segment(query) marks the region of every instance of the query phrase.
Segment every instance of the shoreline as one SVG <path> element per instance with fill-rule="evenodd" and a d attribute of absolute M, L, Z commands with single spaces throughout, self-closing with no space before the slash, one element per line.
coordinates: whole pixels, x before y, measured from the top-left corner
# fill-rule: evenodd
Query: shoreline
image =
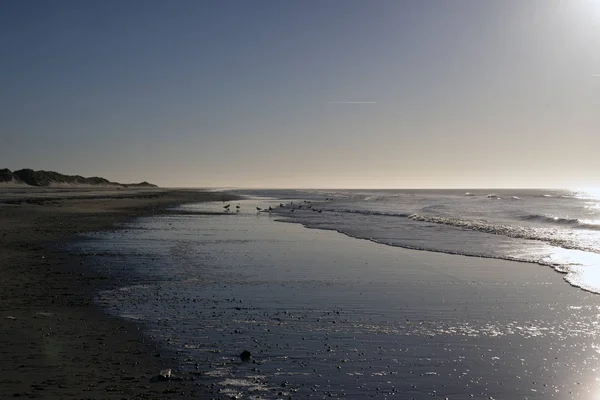
<path fill-rule="evenodd" d="M 142 221 L 117 236 L 105 235 L 91 249 L 130 255 L 120 265 L 136 265 L 142 277 L 148 277 L 148 286 L 110 293 L 106 304 L 119 314 L 148 321 L 149 331 L 160 341 L 172 339 L 172 346 L 185 360 L 181 373 L 198 370 L 214 383 L 215 398 L 246 397 L 259 392 L 266 398 L 285 397 L 338 397 L 357 398 L 394 396 L 424 398 L 435 394 L 441 398 L 590 398 L 598 389 L 594 371 L 599 361 L 596 351 L 597 297 L 571 288 L 552 270 L 532 264 L 396 248 L 342 235 L 333 231 L 307 229 L 299 224 L 280 224 L 254 210 L 263 200 L 249 199 L 241 203 L 241 212 L 236 218 L 204 217 L 201 222 L 184 218 L 161 221 Z M 159 261 L 180 240 L 184 242 L 173 265 Z M 250 351 L 256 364 L 240 364 L 238 356 L 243 349 Z M 198 206 L 197 211 L 219 209 L 219 205 Z M 148 248 L 138 254 L 136 248 Z"/>
<path fill-rule="evenodd" d="M 113 193 L 102 191 L 79 191 L 73 196 L 59 190 L 46 190 L 41 197 L 21 191 L 17 194 L 7 188 L 0 191 L 0 272 L 4 278 L 0 281 L 0 319 L 5 328 L 0 331 L 0 390 L 4 395 L 17 397 L 118 399 L 125 398 L 179 398 L 208 393 L 208 388 L 195 382 L 192 377 L 162 382 L 151 382 L 160 370 L 173 366 L 175 355 L 142 335 L 140 324 L 111 316 L 92 301 L 98 291 L 120 284 L 120 280 L 99 275 L 86 266 L 85 257 L 56 248 L 60 244 L 75 240 L 77 234 L 118 228 L 119 223 L 139 217 L 164 213 L 168 207 L 188 203 L 210 201 L 233 200 L 237 197 L 221 192 L 168 189 L 128 189 Z"/>
<path fill-rule="evenodd" d="M 594 388 L 586 373 L 598 359 L 584 350 L 595 342 L 596 296 L 564 286 L 562 276 L 546 268 L 535 269 L 532 264 L 401 248 L 356 238 L 331 230 L 310 229 L 300 224 L 270 224 L 271 218 L 257 218 L 252 198 L 250 211 L 238 219 L 214 218 L 197 229 L 218 229 L 225 233 L 221 241 L 209 240 L 202 246 L 206 254 L 220 254 L 231 259 L 211 264 L 211 258 L 188 260 L 185 265 L 196 262 L 203 279 L 215 279 L 221 303 L 206 294 L 211 307 L 199 306 L 190 317 L 194 324 L 190 344 L 196 344 L 198 331 L 207 327 L 206 336 L 220 343 L 223 332 L 234 332 L 227 356 L 237 359 L 238 349 L 247 348 L 257 357 L 259 367 L 267 377 L 273 366 L 292 373 L 297 365 L 281 358 L 282 364 L 267 362 L 282 352 L 288 357 L 310 345 L 316 367 L 327 367 L 337 354 L 353 360 L 332 372 L 343 373 L 349 367 L 363 375 L 371 365 L 346 346 L 349 342 L 331 342 L 335 335 L 325 341 L 320 334 L 335 322 L 334 332 L 344 327 L 366 339 L 377 331 L 377 344 L 385 332 L 397 332 L 404 352 L 396 354 L 396 345 L 388 346 L 390 361 L 399 360 L 391 390 L 418 397 L 432 391 L 451 394 L 519 394 L 530 389 L 511 374 L 517 370 L 537 386 L 581 394 Z M 219 366 L 204 358 L 197 359 L 181 348 L 161 344 L 167 336 L 151 336 L 149 323 L 119 318 L 93 301 L 96 293 L 135 284 L 140 277 L 114 267 L 110 272 L 96 268 L 94 260 L 106 253 L 72 253 L 68 244 L 89 240 L 77 234 L 126 228 L 120 224 L 138 217 L 175 214 L 221 215 L 221 204 L 207 205 L 207 210 L 168 210 L 169 205 L 238 199 L 225 193 L 190 190 L 131 191 L 115 197 L 58 198 L 28 202 L 26 197 L 13 204 L 2 203 L 3 193 L 0 189 L 0 309 L 0 319 L 6 328 L 0 331 L 0 389 L 7 397 L 112 399 L 135 398 L 221 398 L 234 383 L 216 380 Z M 284 291 L 264 290 L 275 298 L 262 305 L 259 296 L 252 297 L 252 286 L 266 284 L 259 279 L 266 265 L 271 265 L 271 288 L 287 287 Z M 362 310 L 368 299 L 379 308 L 381 304 L 393 305 L 390 318 L 374 323 L 368 307 Z M 301 308 L 296 301 L 308 289 L 314 290 L 307 298 L 328 299 L 325 303 Z M 475 389 L 461 384 L 460 368 L 484 382 Z M 155 381 L 159 371 L 173 367 L 176 377 L 169 381 Z M 362 386 L 342 374 L 334 379 L 360 391 Z M 446 364 L 431 364 L 431 354 L 455 365 L 455 369 L 444 369 Z M 265 253 L 263 245 L 269 234 L 279 244 Z M 364 350 L 372 362 L 379 362 L 377 347 Z M 301 347 L 289 347 L 297 333 L 304 332 Z M 151 297 L 161 302 L 174 300 L 173 293 Z M 231 307 L 232 298 L 242 298 L 246 307 Z M 553 380 L 564 375 L 581 386 Z M 422 360 L 417 376 L 411 366 L 414 359 Z M 248 274 L 243 280 L 232 279 L 228 272 Z M 128 272 L 139 259 L 137 255 L 124 265 Z M 368 263 L 373 270 L 363 283 L 364 268 Z M 312 284 L 315 272 L 322 274 L 321 285 Z M 333 304 L 339 313 L 322 315 Z M 348 267 L 343 277 L 337 268 L 340 263 Z M 329 291 L 329 284 L 339 282 L 338 291 Z M 337 351 L 322 352 L 324 342 Z M 249 290 L 234 290 L 235 285 L 247 285 Z M 305 333 L 307 320 L 316 328 Z M 282 390 L 274 380 L 273 394 Z M 235 257 L 254 251 L 254 257 Z M 305 262 L 306 254 L 311 254 L 313 262 Z M 573 337 L 568 333 L 575 328 L 579 334 Z M 232 236 L 227 227 L 240 231 Z M 582 367 L 572 372 L 568 365 Z M 298 284 L 308 277 L 307 286 Z M 427 374 L 437 367 L 436 376 Z"/>

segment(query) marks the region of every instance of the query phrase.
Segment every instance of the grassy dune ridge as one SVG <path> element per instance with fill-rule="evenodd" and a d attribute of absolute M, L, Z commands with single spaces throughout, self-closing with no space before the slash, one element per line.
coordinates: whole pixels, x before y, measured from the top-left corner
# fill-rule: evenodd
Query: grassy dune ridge
<path fill-rule="evenodd" d="M 112 182 L 102 177 L 85 177 L 78 175 L 65 175 L 57 172 L 40 170 L 36 171 L 31 169 L 23 169 L 12 172 L 10 169 L 0 169 L 0 182 L 19 184 L 41 187 L 59 185 L 85 185 L 100 186 L 98 185 L 111 186 L 138 187 L 158 187 L 155 185 L 147 182 L 124 184 L 116 182 Z"/>

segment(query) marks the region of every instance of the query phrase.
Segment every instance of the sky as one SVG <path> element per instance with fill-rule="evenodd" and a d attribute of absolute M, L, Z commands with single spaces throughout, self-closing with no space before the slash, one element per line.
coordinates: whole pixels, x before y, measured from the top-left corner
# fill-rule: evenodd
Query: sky
<path fill-rule="evenodd" d="M 87 176 L 100 176 L 119 182 L 147 181 L 173 187 L 349 188 L 600 187 L 600 0 L 358 0 L 206 0 L 44 1 L 0 0 L 0 168 L 33 168 Z"/>

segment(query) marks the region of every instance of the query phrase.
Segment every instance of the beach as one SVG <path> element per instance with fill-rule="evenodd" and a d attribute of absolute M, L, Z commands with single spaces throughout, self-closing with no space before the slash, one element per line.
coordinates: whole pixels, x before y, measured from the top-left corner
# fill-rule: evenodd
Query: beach
<path fill-rule="evenodd" d="M 75 239 L 76 235 L 88 231 L 114 229 L 116 224 L 144 215 L 159 213 L 166 207 L 177 204 L 230 198 L 224 194 L 190 190 L 173 190 L 155 189 L 135 190 L 3 188 L 0 192 L 0 319 L 0 397 L 120 399 L 125 398 L 178 398 L 196 395 L 205 389 L 191 380 L 176 380 L 168 382 L 151 382 L 161 370 L 170 367 L 173 355 L 160 349 L 140 333 L 140 326 L 108 315 L 93 303 L 93 296 L 101 289 L 111 288 L 120 283 L 90 271 L 78 255 L 56 249 L 54 245 Z"/>
<path fill-rule="evenodd" d="M 595 375 L 598 367 L 597 334 L 598 296 L 571 286 L 554 269 L 539 264 L 411 250 L 351 237 L 331 230 L 309 229 L 297 223 L 283 223 L 281 214 L 258 211 L 279 206 L 279 199 L 251 198 L 230 203 L 239 213 L 224 215 L 213 215 L 224 207 L 222 201 L 184 205 L 167 214 L 141 218 L 124 225 L 122 230 L 94 235 L 71 249 L 95 260 L 94 268 L 101 273 L 129 271 L 137 276 L 134 283 L 101 292 L 95 300 L 113 315 L 143 324 L 148 337 L 179 353 L 179 365 L 172 365 L 175 375 L 194 376 L 220 399 L 338 398 L 543 399 L 594 399 L 600 389 Z M 253 355 L 250 364 L 240 360 L 239 354 L 246 349 Z"/>
<path fill-rule="evenodd" d="M 40 1 L 0 1 L 0 322 L 0 399 L 121 399 L 300 400 L 306 399 L 507 400 L 600 400 L 600 112 L 600 40 L 600 0 L 460 1 Z"/>
<path fill-rule="evenodd" d="M 310 229 L 263 210 L 280 205 L 280 199 L 240 198 L 217 192 L 148 190 L 123 193 L 6 195 L 0 208 L 1 224 L 2 311 L 0 391 L 9 396 L 48 398 L 242 398 L 255 399 L 304 398 L 575 399 L 594 400 L 598 394 L 598 295 L 570 286 L 557 271 L 545 265 L 406 249 L 348 236 L 330 229 Z M 170 368 L 174 379 L 157 382 L 157 372 Z M 245 350 L 251 353 L 250 363 L 242 361 L 238 355 Z M 222 212 L 225 204 L 237 211 Z"/>

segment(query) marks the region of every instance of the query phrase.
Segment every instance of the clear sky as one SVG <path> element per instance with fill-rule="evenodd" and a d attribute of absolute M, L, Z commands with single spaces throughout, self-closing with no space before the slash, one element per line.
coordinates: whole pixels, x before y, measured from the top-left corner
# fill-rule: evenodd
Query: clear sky
<path fill-rule="evenodd" d="M 0 168 L 34 168 L 88 176 L 96 175 L 123 182 L 147 180 L 163 186 L 389 188 L 438 187 L 567 187 L 600 186 L 600 0 L 293 0 L 226 0 L 204 1 L 101 0 L 46 1 L 0 0 Z"/>

